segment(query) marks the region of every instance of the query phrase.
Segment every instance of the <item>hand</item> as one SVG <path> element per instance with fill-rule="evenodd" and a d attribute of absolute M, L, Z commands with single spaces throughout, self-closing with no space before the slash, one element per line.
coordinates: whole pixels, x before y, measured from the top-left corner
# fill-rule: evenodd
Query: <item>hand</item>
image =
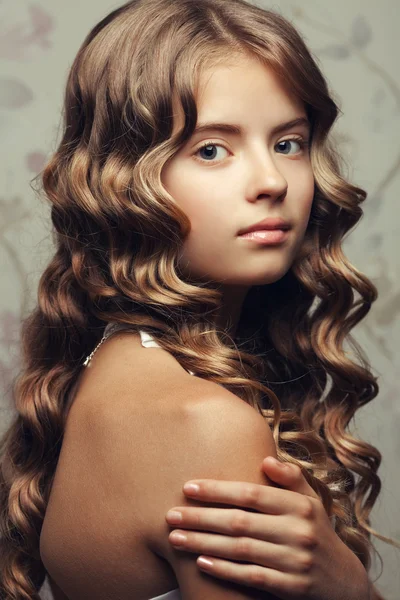
<path fill-rule="evenodd" d="M 181 528 L 171 532 L 169 539 L 177 549 L 200 554 L 197 563 L 202 570 L 213 576 L 274 594 L 283 600 L 367 600 L 369 585 L 367 574 L 361 562 L 336 534 L 320 499 L 305 479 L 298 465 L 276 461 L 273 457 L 266 457 L 261 466 L 267 477 L 286 489 L 243 482 L 204 479 L 191 482 L 199 484 L 200 488 L 198 494 L 183 489 L 186 496 L 199 501 L 228 504 L 249 508 L 258 512 L 230 508 L 194 507 L 176 507 L 170 510 L 182 513 L 182 521 L 177 521 L 166 515 L 167 522 Z M 186 535 L 187 540 L 176 546 L 173 541 L 175 532 Z M 201 565 L 202 557 L 212 561 L 212 566 Z M 223 535 L 214 535 L 211 531 Z"/>

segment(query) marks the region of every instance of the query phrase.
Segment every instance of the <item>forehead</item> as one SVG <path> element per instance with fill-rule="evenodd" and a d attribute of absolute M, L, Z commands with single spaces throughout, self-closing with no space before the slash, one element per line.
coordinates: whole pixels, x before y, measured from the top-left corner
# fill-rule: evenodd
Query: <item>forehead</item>
<path fill-rule="evenodd" d="M 291 120 L 294 114 L 305 114 L 304 103 L 290 92 L 282 81 L 268 65 L 262 63 L 257 58 L 239 55 L 235 58 L 204 67 L 199 74 L 196 102 L 198 114 L 198 122 L 221 121 L 226 121 L 234 123 L 247 120 L 251 121 L 263 116 L 273 125 L 284 120 Z M 174 133 L 184 125 L 184 115 L 176 94 L 173 99 L 174 121 Z"/>

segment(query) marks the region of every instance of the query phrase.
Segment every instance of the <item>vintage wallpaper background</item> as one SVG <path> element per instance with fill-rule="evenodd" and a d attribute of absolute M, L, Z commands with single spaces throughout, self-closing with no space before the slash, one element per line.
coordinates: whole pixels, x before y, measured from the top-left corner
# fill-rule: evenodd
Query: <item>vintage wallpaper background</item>
<path fill-rule="evenodd" d="M 399 20 L 397 0 L 335 0 L 282 0 L 278 2 L 258 0 L 258 4 L 281 12 L 299 28 L 317 58 L 344 113 L 334 128 L 347 160 L 350 179 L 368 191 L 364 217 L 344 244 L 351 261 L 377 285 L 380 295 L 368 316 L 356 330 L 355 336 L 367 353 L 381 386 L 381 393 L 371 404 L 359 411 L 352 432 L 379 448 L 383 455 L 381 468 L 382 492 L 373 513 L 373 524 L 381 533 L 400 539 L 400 489 L 399 474 L 400 384 L 397 379 L 400 362 L 398 347 L 400 340 L 399 196 L 400 190 L 400 125 Z M 85 2 L 57 0 L 0 0 L 0 130 L 1 134 L 0 191 L 0 434 L 6 428 L 12 413 L 10 387 L 19 365 L 19 324 L 36 301 L 38 279 L 52 251 L 47 205 L 36 198 L 29 183 L 42 167 L 47 156 L 55 149 L 58 138 L 62 97 L 67 71 L 86 33 L 100 18 L 122 3 L 115 0 L 89 0 Z M 384 569 L 377 586 L 388 600 L 397 600 L 400 596 L 400 552 L 378 541 L 376 545 L 384 560 Z M 41 592 L 44 599 L 50 598 L 46 583 Z M 379 574 L 379 562 L 375 561 L 374 576 Z"/>

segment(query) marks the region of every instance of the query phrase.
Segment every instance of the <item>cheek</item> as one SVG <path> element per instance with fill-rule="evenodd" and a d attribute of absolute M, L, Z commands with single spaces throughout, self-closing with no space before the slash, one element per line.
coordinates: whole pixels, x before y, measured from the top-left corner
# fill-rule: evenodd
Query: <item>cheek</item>
<path fill-rule="evenodd" d="M 287 207 L 288 209 L 287 213 L 293 220 L 296 225 L 296 236 L 291 251 L 292 259 L 295 256 L 300 246 L 302 245 L 309 221 L 315 192 L 315 186 L 314 177 L 311 168 L 307 168 L 297 173 L 295 179 L 289 181 L 289 189 L 296 190 L 291 196 L 289 190 L 289 199 Z"/>
<path fill-rule="evenodd" d="M 215 266 L 215 257 L 219 256 L 218 269 L 223 267 L 221 259 L 224 255 L 224 250 L 228 241 L 229 234 L 226 225 L 227 213 L 224 209 L 224 203 L 221 199 L 221 192 L 214 185 L 210 191 L 198 181 L 191 177 L 184 177 L 176 165 L 171 165 L 163 172 L 162 181 L 165 188 L 188 218 L 191 224 L 190 232 L 184 242 L 180 254 L 179 263 L 185 273 L 189 264 L 191 274 L 199 276 L 206 270 L 213 270 L 213 263 Z"/>
<path fill-rule="evenodd" d="M 314 176 L 311 170 L 303 174 L 304 175 L 297 180 L 298 189 L 301 190 L 298 197 L 297 214 L 298 222 L 303 226 L 304 232 L 306 228 L 309 220 L 313 202 L 315 190 Z"/>
<path fill-rule="evenodd" d="M 227 194 L 226 187 L 216 185 L 204 185 L 204 179 L 195 176 L 191 176 L 190 172 L 183 176 L 182 169 L 178 169 L 178 164 L 172 164 L 164 172 L 162 178 L 162 182 L 165 188 L 174 199 L 176 203 L 189 219 L 191 224 L 190 238 L 201 236 L 216 238 L 218 230 L 222 235 L 225 223 L 225 235 L 226 233 L 226 223 L 228 216 L 226 208 L 228 203 L 223 199 Z"/>
<path fill-rule="evenodd" d="M 226 271 L 226 263 L 227 255 L 226 250 L 230 242 L 229 237 L 217 213 L 213 207 L 205 206 L 201 209 L 191 206 L 192 210 L 185 211 L 191 222 L 191 229 L 188 236 L 184 241 L 181 253 L 182 264 L 189 263 L 192 274 L 200 275 L 207 272 L 214 277 L 223 276 Z"/>
<path fill-rule="evenodd" d="M 193 232 L 194 231 L 204 225 L 211 223 L 216 225 L 220 222 L 219 218 L 222 212 L 223 202 L 217 200 L 218 192 L 215 188 L 210 192 L 208 192 L 202 181 L 190 176 L 190 174 L 184 175 L 177 163 L 168 166 L 163 172 L 161 180 L 163 185 L 167 191 L 173 198 L 176 203 L 189 219 L 191 223 Z"/>

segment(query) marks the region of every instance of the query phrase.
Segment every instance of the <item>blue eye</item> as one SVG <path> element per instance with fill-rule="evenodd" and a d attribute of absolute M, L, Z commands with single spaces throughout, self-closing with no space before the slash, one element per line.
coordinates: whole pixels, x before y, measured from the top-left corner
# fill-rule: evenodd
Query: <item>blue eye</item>
<path fill-rule="evenodd" d="M 308 144 L 309 143 L 304 140 L 297 138 L 292 139 L 284 140 L 278 143 L 277 146 L 279 146 L 283 144 L 288 144 L 288 143 L 292 144 L 294 142 L 298 144 L 302 150 L 308 145 Z"/>
<path fill-rule="evenodd" d="M 206 157 L 207 159 L 211 158 L 212 160 L 215 156 L 215 153 L 211 150 L 214 148 L 222 148 L 226 150 L 225 147 L 219 144 L 211 143 L 212 142 L 208 142 L 204 144 L 195 152 L 196 156 L 199 153 L 204 150 L 208 152 L 206 152 Z M 206 162 L 210 162 L 209 160 L 205 160 L 205 163 Z M 204 159 L 200 159 L 200 160 L 204 161 Z M 217 161 L 215 162 L 219 162 L 221 161 Z"/>
<path fill-rule="evenodd" d="M 195 159 L 201 162 L 212 162 L 216 163 L 221 162 L 222 159 L 218 160 L 214 160 L 215 158 L 215 148 L 222 148 L 227 150 L 223 145 L 215 143 L 211 141 L 207 141 L 199 148 L 197 150 L 194 155 Z M 304 140 L 301 138 L 290 138 L 292 139 L 283 140 L 276 145 L 276 147 L 282 146 L 280 145 L 296 142 L 300 147 L 300 151 L 292 153 L 290 154 L 302 154 L 305 148 L 309 146 L 309 141 Z M 196 156 L 203 151 L 206 151 L 205 158 L 200 158 Z M 289 154 L 284 152 L 279 152 L 282 154 Z"/>

